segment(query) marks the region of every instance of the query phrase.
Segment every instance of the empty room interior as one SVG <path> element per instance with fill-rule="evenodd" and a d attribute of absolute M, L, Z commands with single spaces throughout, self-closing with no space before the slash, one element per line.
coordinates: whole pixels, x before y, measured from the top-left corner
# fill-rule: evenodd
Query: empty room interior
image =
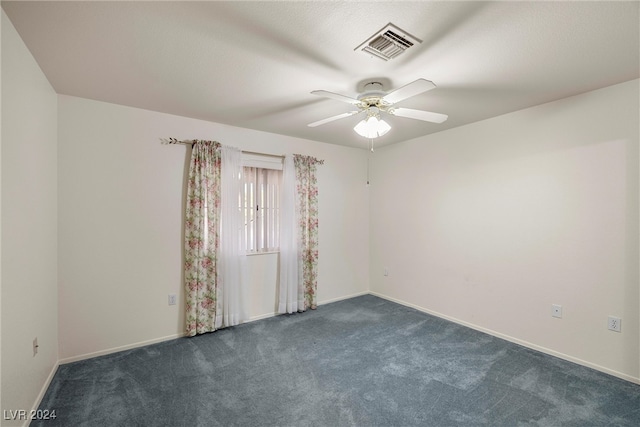
<path fill-rule="evenodd" d="M 2 1 L 1 33 L 0 266 L 0 401 L 3 425 L 639 425 L 640 408 L 640 2 L 395 2 L 237 2 L 60 2 Z M 197 166 L 212 164 L 205 186 L 222 176 L 216 201 L 195 203 Z M 273 181 L 281 196 L 258 204 L 243 206 L 248 188 L 267 188 Z M 203 219 L 207 258 L 192 240 L 192 216 Z M 232 257 L 227 229 L 245 232 Z M 212 291 L 205 295 L 191 280 L 196 269 Z M 228 190 L 232 164 L 241 172 L 237 190 Z M 239 209 L 224 202 L 242 195 Z"/>

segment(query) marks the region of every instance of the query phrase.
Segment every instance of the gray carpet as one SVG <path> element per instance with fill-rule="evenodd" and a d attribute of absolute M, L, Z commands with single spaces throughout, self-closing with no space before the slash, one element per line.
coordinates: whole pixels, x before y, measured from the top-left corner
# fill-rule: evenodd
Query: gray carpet
<path fill-rule="evenodd" d="M 306 313 L 271 318 L 192 338 L 185 338 L 60 366 L 39 408 L 56 411 L 57 419 L 45 422 L 32 422 L 32 426 L 414 426 L 538 426 L 640 426 L 640 386 L 496 338 L 376 297 L 368 295 L 322 306 Z"/>

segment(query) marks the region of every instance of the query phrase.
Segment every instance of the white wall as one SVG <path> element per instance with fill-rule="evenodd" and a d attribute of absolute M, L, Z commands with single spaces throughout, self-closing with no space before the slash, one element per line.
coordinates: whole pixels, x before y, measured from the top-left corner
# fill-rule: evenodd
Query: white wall
<path fill-rule="evenodd" d="M 1 40 L 2 46 L 2 132 L 1 185 L 2 207 L 1 217 L 2 333 L 2 410 L 30 410 L 39 400 L 40 394 L 57 365 L 58 350 L 57 243 L 57 96 L 3 11 Z M 37 336 L 39 344 L 39 353 L 33 358 L 32 342 Z M 7 421 L 4 425 L 22 424 Z"/>
<path fill-rule="evenodd" d="M 372 172 L 371 199 L 366 184 L 366 150 L 358 150 L 55 94 L 7 18 L 2 11 L 2 115 L 0 280 L 2 284 L 1 317 L 2 409 L 31 409 L 60 359 L 66 361 L 181 335 L 184 329 L 182 277 L 182 209 L 188 147 L 160 145 L 159 137 L 212 139 L 247 150 L 278 154 L 303 153 L 326 159 L 319 169 L 320 205 L 320 241 L 319 302 L 326 302 L 371 291 L 377 294 L 559 356 L 637 381 L 640 377 L 639 213 L 638 80 L 376 150 Z M 249 256 L 252 279 L 251 315 L 254 319 L 274 314 L 278 255 Z M 622 334 L 605 330 L 609 313 L 623 318 Z M 550 318 L 550 304 L 563 304 L 564 319 Z M 41 353 L 31 357 L 31 341 L 37 336 Z M 179 294 L 177 306 L 167 306 L 168 293 Z"/>
<path fill-rule="evenodd" d="M 639 376 L 639 352 L 638 193 L 639 84 L 636 80 L 383 148 L 375 153 L 371 191 L 371 290 L 375 293 L 548 352 L 636 381 Z M 607 315 L 622 317 L 622 333 L 607 331 Z M 563 305 L 563 319 L 551 318 L 551 303 Z M 383 276 L 383 265 L 389 268 L 389 276 Z"/>
<path fill-rule="evenodd" d="M 326 161 L 318 170 L 319 202 L 319 252 L 318 301 L 323 302 L 368 292 L 369 225 L 368 220 L 368 188 L 366 184 L 366 151 L 233 127 L 219 124 L 61 95 L 58 102 L 59 122 L 59 200 L 60 360 L 66 361 L 92 354 L 181 335 L 184 331 L 182 275 L 182 245 L 183 201 L 189 149 L 185 146 L 162 145 L 159 138 L 210 139 L 247 150 L 275 154 L 298 153 L 315 156 Z M 253 279 L 251 316 L 257 318 L 273 314 L 275 310 L 276 255 L 257 255 L 248 257 Z M 168 293 L 178 293 L 178 305 L 167 306 Z"/>

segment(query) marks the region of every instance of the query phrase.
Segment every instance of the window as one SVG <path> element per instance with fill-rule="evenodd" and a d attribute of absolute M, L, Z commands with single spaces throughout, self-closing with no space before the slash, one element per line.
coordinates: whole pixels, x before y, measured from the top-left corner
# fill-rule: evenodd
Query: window
<path fill-rule="evenodd" d="M 244 226 L 241 237 L 241 244 L 247 253 L 254 253 L 279 251 L 280 221 L 280 190 L 282 179 L 282 170 L 245 166 L 243 170 L 243 191 L 240 202 L 240 209 L 244 219 Z"/>

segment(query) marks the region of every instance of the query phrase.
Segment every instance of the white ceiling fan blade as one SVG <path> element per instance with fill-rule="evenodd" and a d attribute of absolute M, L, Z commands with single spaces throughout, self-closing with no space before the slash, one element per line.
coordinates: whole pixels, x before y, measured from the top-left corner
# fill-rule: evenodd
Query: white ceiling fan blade
<path fill-rule="evenodd" d="M 406 108 L 395 108 L 389 112 L 392 114 L 401 117 L 402 117 L 420 120 L 436 123 L 442 123 L 448 119 L 448 115 L 444 114 L 412 109 Z"/>
<path fill-rule="evenodd" d="M 432 89 L 436 87 L 434 83 L 425 79 L 418 79 L 400 88 L 393 91 L 382 98 L 382 100 L 390 104 L 394 104 L 403 100 L 414 96 Z"/>
<path fill-rule="evenodd" d="M 310 127 L 314 127 L 327 123 L 343 118 L 348 117 L 359 112 L 359 111 L 355 110 L 357 111 L 352 111 L 344 113 L 334 116 L 321 120 L 311 123 L 306 126 Z"/>
<path fill-rule="evenodd" d="M 359 100 L 342 95 L 323 90 L 317 90 L 310 92 L 312 94 L 348 103 L 354 105 L 360 104 Z"/>

